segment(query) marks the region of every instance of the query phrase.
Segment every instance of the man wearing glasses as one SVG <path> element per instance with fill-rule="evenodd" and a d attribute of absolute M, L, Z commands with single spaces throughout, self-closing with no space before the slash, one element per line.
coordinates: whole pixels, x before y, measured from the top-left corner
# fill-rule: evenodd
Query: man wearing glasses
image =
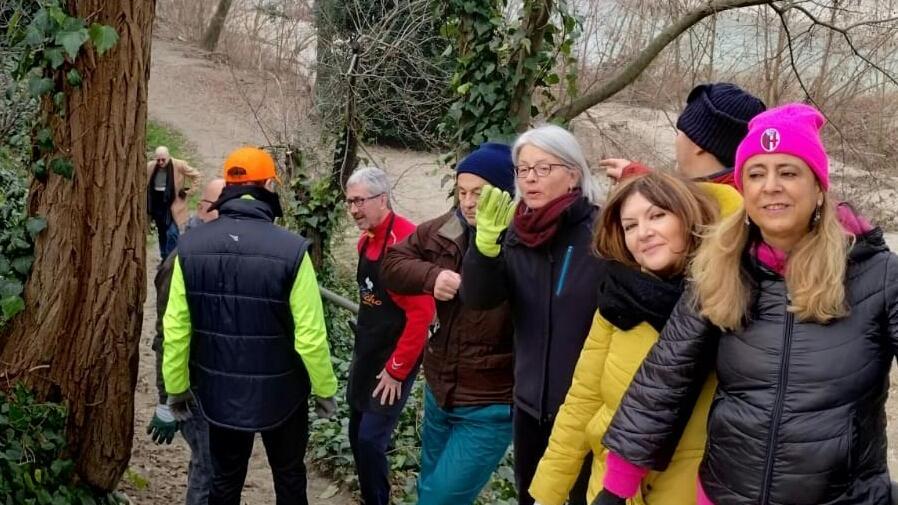
<path fill-rule="evenodd" d="M 186 161 L 172 158 L 166 146 L 157 146 L 154 159 L 148 162 L 147 167 L 148 184 L 147 189 L 147 206 L 148 212 L 157 229 L 161 259 L 165 260 L 176 246 L 179 235 L 185 229 L 188 219 L 187 195 L 199 185 L 201 176 L 199 171 L 189 165 Z"/>
<path fill-rule="evenodd" d="M 349 437 L 358 475 L 364 505 L 388 505 L 390 496 L 389 469 L 386 453 L 392 435 L 416 377 L 429 326 L 434 316 L 435 304 L 431 295 L 399 295 L 389 291 L 382 285 L 381 264 L 387 247 L 400 242 L 415 230 L 414 224 L 393 212 L 390 203 L 390 185 L 386 174 L 378 168 L 363 168 L 350 175 L 345 191 L 348 210 L 362 234 L 358 244 L 359 259 L 357 277 L 360 293 L 360 303 L 353 354 L 346 391 L 350 407 Z"/>

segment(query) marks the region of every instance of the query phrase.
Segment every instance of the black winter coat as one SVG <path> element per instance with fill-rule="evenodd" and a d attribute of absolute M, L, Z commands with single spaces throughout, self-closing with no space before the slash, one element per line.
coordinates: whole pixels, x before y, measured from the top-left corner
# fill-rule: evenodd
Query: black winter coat
<path fill-rule="evenodd" d="M 789 505 L 890 504 L 885 408 L 891 363 L 898 348 L 898 257 L 889 252 L 878 229 L 861 236 L 850 252 L 846 283 L 850 315 L 826 325 L 799 321 L 787 310 L 787 293 L 783 279 L 747 257 L 744 263 L 755 285 L 749 320 L 743 332 L 719 332 L 693 310 L 689 294 L 684 296 L 631 384 L 604 438 L 604 445 L 635 464 L 659 470 L 666 467 L 706 375 L 715 362 L 719 385 L 708 419 L 708 442 L 699 473 L 703 488 L 714 505 L 752 504 Z"/>
<path fill-rule="evenodd" d="M 476 309 L 488 309 L 510 300 L 514 327 L 515 388 L 514 393 L 515 405 L 536 419 L 548 421 L 554 418 L 571 384 L 573 372 L 592 322 L 597 305 L 598 284 L 606 262 L 592 254 L 592 228 L 599 209 L 581 197 L 562 214 L 558 230 L 550 242 L 536 249 L 520 243 L 512 225 L 504 236 L 501 254 L 496 258 L 485 257 L 474 247 L 469 247 L 464 259 L 461 292 L 462 302 Z"/>

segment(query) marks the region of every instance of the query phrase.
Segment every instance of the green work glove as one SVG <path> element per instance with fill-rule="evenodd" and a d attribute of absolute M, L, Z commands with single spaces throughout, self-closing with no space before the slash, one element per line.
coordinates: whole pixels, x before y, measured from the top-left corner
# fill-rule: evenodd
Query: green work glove
<path fill-rule="evenodd" d="M 514 216 L 515 206 L 510 195 L 498 188 L 486 184 L 482 190 L 477 204 L 475 244 L 479 252 L 485 256 L 493 258 L 497 257 L 502 249 L 499 240 L 502 233 L 508 226 Z"/>
<path fill-rule="evenodd" d="M 172 414 L 168 405 L 162 404 L 158 404 L 155 409 L 154 415 L 147 429 L 147 433 L 156 444 L 171 444 L 178 430 L 179 425 Z"/>

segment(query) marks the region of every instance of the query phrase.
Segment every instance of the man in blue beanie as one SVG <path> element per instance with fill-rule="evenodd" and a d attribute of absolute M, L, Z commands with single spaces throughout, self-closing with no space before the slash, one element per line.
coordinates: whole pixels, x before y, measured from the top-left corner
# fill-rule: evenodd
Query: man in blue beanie
<path fill-rule="evenodd" d="M 509 145 L 485 143 L 458 163 L 455 191 L 457 205 L 442 216 L 421 224 L 405 241 L 388 248 L 382 267 L 382 278 L 390 290 L 405 294 L 431 293 L 437 301 L 439 328 L 428 342 L 424 355 L 424 370 L 426 379 L 424 427 L 422 433 L 422 451 L 418 489 L 418 505 L 471 505 L 504 456 L 512 437 L 512 409 L 513 369 L 512 346 L 513 328 L 508 303 L 487 311 L 473 310 L 464 306 L 456 295 L 461 282 L 461 265 L 468 246 L 474 242 L 476 208 L 481 189 L 487 183 L 514 194 L 514 170 Z"/>

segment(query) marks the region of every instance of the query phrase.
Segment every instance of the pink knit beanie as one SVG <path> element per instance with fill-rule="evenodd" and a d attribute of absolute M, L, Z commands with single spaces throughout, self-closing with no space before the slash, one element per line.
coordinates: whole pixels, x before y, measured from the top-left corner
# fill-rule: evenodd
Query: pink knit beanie
<path fill-rule="evenodd" d="M 734 177 L 737 189 L 742 190 L 742 169 L 747 160 L 756 155 L 781 153 L 795 156 L 803 160 L 815 174 L 824 192 L 829 189 L 829 166 L 827 154 L 820 138 L 819 132 L 826 122 L 825 118 L 816 108 L 800 103 L 793 103 L 770 109 L 754 117 L 749 124 L 749 132 L 737 148 Z"/>

